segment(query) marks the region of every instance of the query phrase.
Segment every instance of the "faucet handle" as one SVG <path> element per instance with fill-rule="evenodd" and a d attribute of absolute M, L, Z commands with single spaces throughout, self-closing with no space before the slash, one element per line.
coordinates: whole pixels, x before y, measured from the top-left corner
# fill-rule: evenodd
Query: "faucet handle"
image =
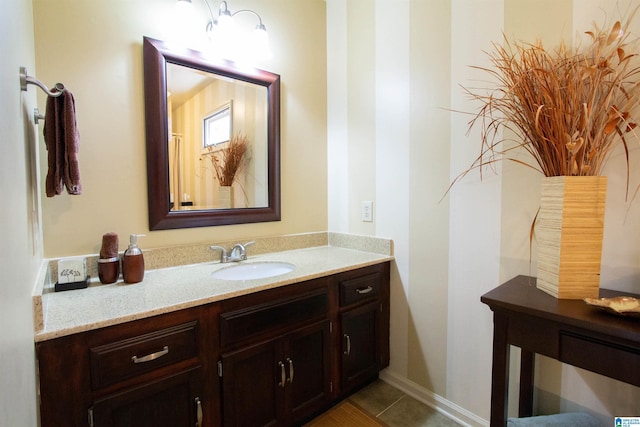
<path fill-rule="evenodd" d="M 242 259 L 245 260 L 247 259 L 246 250 L 247 247 L 251 245 L 255 244 L 255 241 L 250 241 L 246 243 L 244 243 L 243 248 L 242 255 Z"/>
<path fill-rule="evenodd" d="M 210 249 L 213 250 L 217 250 L 221 252 L 220 262 L 223 263 L 224 263 L 228 262 L 229 258 L 228 257 L 227 252 L 225 248 L 221 246 L 210 246 Z"/>

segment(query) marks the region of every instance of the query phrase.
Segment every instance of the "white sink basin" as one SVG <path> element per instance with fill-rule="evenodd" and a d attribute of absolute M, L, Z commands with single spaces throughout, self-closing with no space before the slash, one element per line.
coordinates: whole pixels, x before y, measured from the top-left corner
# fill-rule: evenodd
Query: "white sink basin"
<path fill-rule="evenodd" d="M 250 280 L 267 278 L 282 275 L 291 272 L 296 268 L 294 264 L 283 262 L 250 262 L 246 263 L 241 263 L 231 266 L 222 268 L 212 273 L 213 279 L 230 280 Z"/>

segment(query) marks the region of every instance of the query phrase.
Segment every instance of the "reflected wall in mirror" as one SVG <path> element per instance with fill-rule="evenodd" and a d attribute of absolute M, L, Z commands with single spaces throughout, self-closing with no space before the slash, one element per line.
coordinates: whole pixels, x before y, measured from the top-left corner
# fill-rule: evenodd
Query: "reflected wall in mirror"
<path fill-rule="evenodd" d="M 182 48 L 171 48 L 168 43 L 145 37 L 143 46 L 149 216 L 150 230 L 272 221 L 280 220 L 280 175 L 279 164 L 280 80 L 278 75 L 257 69 L 240 70 L 232 62 L 209 60 L 200 52 Z"/>
<path fill-rule="evenodd" d="M 267 144 L 268 137 L 267 128 L 267 89 L 263 86 L 234 79 L 225 78 L 171 63 L 167 63 L 167 96 L 168 128 L 171 135 L 169 147 L 170 203 L 172 210 L 197 210 L 268 207 Z M 246 143 L 240 159 L 237 148 L 238 140 Z M 215 171 L 229 172 L 233 172 L 231 178 L 223 179 Z M 227 192 L 234 194 L 230 200 Z M 220 187 L 232 187 L 227 190 Z"/>

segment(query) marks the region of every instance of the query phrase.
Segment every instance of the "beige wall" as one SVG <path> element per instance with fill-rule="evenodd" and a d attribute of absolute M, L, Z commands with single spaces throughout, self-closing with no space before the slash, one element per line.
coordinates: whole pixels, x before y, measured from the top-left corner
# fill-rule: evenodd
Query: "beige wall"
<path fill-rule="evenodd" d="M 30 74 L 36 74 L 33 41 L 33 27 L 31 2 L 20 0 L 3 0 L 0 4 L 0 49 L 2 56 L 0 63 L 0 92 L 4 95 L 0 105 L 0 143 L 1 147 L 0 166 L 0 192 L 6 202 L 0 213 L 0 232 L 3 242 L 0 252 L 0 270 L 2 274 L 0 281 L 0 426 L 37 426 L 37 418 L 31 293 L 42 257 L 42 243 L 39 221 L 38 184 L 35 157 L 36 129 L 31 119 L 38 89 L 30 85 L 27 92 L 21 92 L 19 82 L 19 66 L 25 66 Z"/>
<path fill-rule="evenodd" d="M 294 0 L 234 0 L 230 6 L 232 10 L 247 8 L 259 11 L 268 30 L 274 57 L 258 66 L 281 75 L 282 209 L 282 222 L 149 232 L 147 218 L 146 173 L 141 39 L 145 36 L 167 40 L 177 39 L 178 24 L 173 20 L 175 0 L 119 0 L 106 2 L 33 0 L 38 77 L 49 85 L 61 80 L 75 95 L 81 143 L 80 161 L 84 195 L 78 197 L 65 195 L 43 200 L 43 226 L 46 258 L 98 252 L 103 233 L 114 231 L 120 235 L 120 250 L 124 249 L 131 233 L 148 234 L 141 242 L 142 249 L 193 242 L 242 239 L 264 236 L 327 230 L 326 116 L 325 4 L 323 0 L 298 1 Z M 40 95 L 39 103 L 44 106 L 44 98 Z"/>
<path fill-rule="evenodd" d="M 393 239 L 396 259 L 392 273 L 391 341 L 391 365 L 382 377 L 470 425 L 489 425 L 492 321 L 490 309 L 479 302 L 481 295 L 515 275 L 535 273 L 535 253 L 530 267 L 528 232 L 539 201 L 539 177 L 506 165 L 497 165 L 497 174 L 486 173 L 482 182 L 476 173 L 467 177 L 441 202 L 448 183 L 474 160 L 479 150 L 477 129 L 467 136 L 468 116 L 458 112 L 475 110 L 459 85 L 476 86 L 487 78 L 470 65 L 489 66 L 485 52 L 505 34 L 532 41 L 539 36 L 544 43 L 556 43 L 561 38 L 569 42 L 595 19 L 600 23 L 625 11 L 627 3 L 614 1 L 500 0 L 431 1 L 411 0 L 397 2 L 354 0 L 327 0 L 329 36 L 328 50 L 329 76 L 328 98 L 329 201 L 329 228 L 341 231 L 377 235 Z M 610 421 L 610 415 L 637 413 L 640 389 L 541 358 L 537 379 L 539 412 L 589 410 Z M 623 192 L 622 153 L 616 153 L 608 166 L 609 188 L 601 286 L 640 293 L 638 268 L 640 223 L 639 204 L 625 204 Z M 360 221 L 360 202 L 374 200 L 374 223 Z M 631 163 L 639 162 L 635 152 Z"/>
<path fill-rule="evenodd" d="M 529 274 L 526 239 L 519 230 L 529 223 L 538 196 L 527 176 L 516 176 L 507 168 L 498 175 L 465 179 L 444 201 L 439 200 L 451 179 L 477 155 L 477 135 L 466 136 L 466 117 L 448 111 L 472 109 L 458 87 L 478 77 L 467 66 L 482 65 L 491 42 L 500 39 L 503 29 L 529 38 L 542 30 L 544 39 L 571 36 L 591 20 L 615 15 L 615 1 L 466 0 L 461 2 L 411 0 L 390 4 L 381 0 L 327 0 L 327 30 L 324 18 L 324 0 L 234 0 L 235 6 L 261 9 L 271 37 L 275 58 L 262 67 L 281 74 L 283 83 L 283 221 L 278 223 L 153 232 L 142 243 L 148 247 L 191 242 L 329 229 L 392 238 L 397 259 L 392 274 L 391 365 L 383 377 L 472 425 L 486 425 L 489 410 L 492 319 L 489 309 L 479 302 L 480 295 L 515 274 Z M 82 197 L 64 196 L 42 201 L 46 257 L 96 252 L 103 232 L 118 231 L 123 249 L 128 233 L 147 232 L 142 83 L 141 36 L 168 38 L 173 1 L 123 0 L 104 2 L 34 0 L 36 59 L 33 65 L 29 11 L 22 1 L 3 2 L 0 25 L 11 37 L 0 37 L 7 60 L 1 65 L 0 83 L 15 100 L 2 105 L 24 105 L 28 115 L 37 90 L 31 89 L 21 104 L 16 83 L 17 67 L 24 62 L 47 84 L 62 80 L 76 95 L 82 144 L 81 161 L 85 193 Z M 38 201 L 32 202 L 28 148 L 33 128 L 25 120 L 21 106 L 1 115 L 3 141 L 20 141 L 2 161 L 3 192 L 14 200 L 15 209 L 3 211 L 3 234 L 12 244 L 3 249 L 2 265 L 8 274 L 0 289 L 0 314 L 3 326 L 1 353 L 3 364 L 0 379 L 3 393 L 25 397 L 18 406 L 4 397 L 0 406 L 0 425 L 32 425 L 34 414 L 31 329 L 28 295 L 40 257 L 38 224 L 29 220 Z M 544 360 L 537 376 L 541 410 L 589 409 L 602 414 L 634 413 L 640 400 L 640 389 Z M 639 292 L 638 204 L 626 205 L 620 191 L 619 155 L 610 165 L 610 194 L 607 206 L 602 286 Z M 360 222 L 360 202 L 374 200 L 374 223 Z"/>
<path fill-rule="evenodd" d="M 440 201 L 449 182 L 449 113 L 451 77 L 450 73 L 451 41 L 447 35 L 451 32 L 451 1 L 396 2 L 391 8 L 387 2 L 363 0 L 328 0 L 328 25 L 331 29 L 328 53 L 329 71 L 329 166 L 331 171 L 329 179 L 329 222 L 333 230 L 390 237 L 394 240 L 395 263 L 392 274 L 391 366 L 387 372 L 410 387 L 415 384 L 427 390 L 427 399 L 434 393 L 447 396 L 447 341 L 449 200 Z M 374 221 L 370 223 L 361 221 L 361 202 L 367 200 L 374 201 Z"/>

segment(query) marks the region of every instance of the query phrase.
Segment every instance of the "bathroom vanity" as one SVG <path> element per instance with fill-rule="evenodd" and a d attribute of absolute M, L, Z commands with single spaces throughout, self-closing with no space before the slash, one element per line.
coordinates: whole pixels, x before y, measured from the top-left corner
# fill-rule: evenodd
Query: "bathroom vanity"
<path fill-rule="evenodd" d="M 389 271 L 391 258 L 336 248 L 324 247 L 292 252 L 285 256 L 297 266 L 296 273 L 268 279 L 228 282 L 211 282 L 209 293 L 195 289 L 219 264 L 212 263 L 150 272 L 141 287 L 113 286 L 95 292 L 111 292 L 110 297 L 93 307 L 80 324 L 66 328 L 48 326 L 36 339 L 41 399 L 40 403 L 42 426 L 223 426 L 299 425 L 376 377 L 379 371 L 389 365 Z M 139 313 L 132 309 L 113 318 L 109 314 L 98 320 L 101 305 L 118 302 L 113 298 L 153 298 L 143 286 L 158 290 L 178 277 L 184 282 L 173 284 L 179 291 L 173 302 L 149 303 Z M 49 309 L 55 311 L 55 304 L 68 303 L 49 301 Z M 313 260 L 318 266 L 305 265 L 305 259 Z M 76 293 L 80 299 L 91 296 Z M 64 295 L 55 295 L 61 302 Z"/>

